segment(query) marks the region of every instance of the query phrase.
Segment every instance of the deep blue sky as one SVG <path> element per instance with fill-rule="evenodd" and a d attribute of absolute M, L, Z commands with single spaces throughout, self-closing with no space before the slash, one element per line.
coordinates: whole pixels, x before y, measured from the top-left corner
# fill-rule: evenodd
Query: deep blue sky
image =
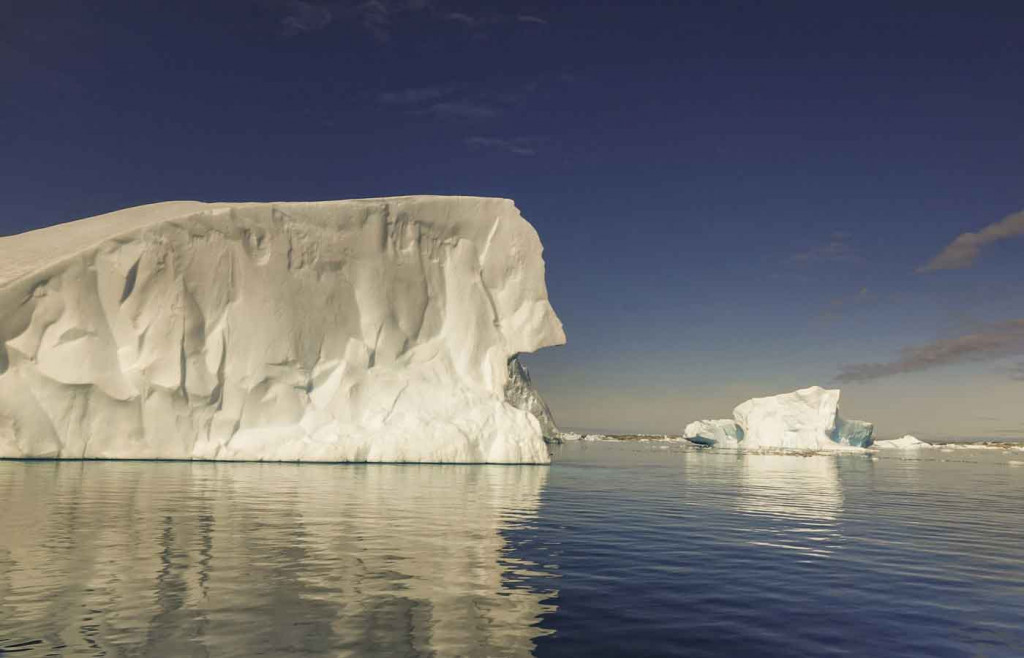
<path fill-rule="evenodd" d="M 1022 239 L 994 239 L 969 269 L 916 272 L 961 233 L 978 230 L 1024 208 L 1024 5 L 1019 3 L 823 2 L 518 2 L 226 0 L 0 0 L 0 233 L 12 233 L 143 203 L 173 199 L 226 200 L 328 199 L 417 193 L 491 195 L 513 198 L 545 242 L 550 295 L 570 337 L 568 346 L 531 356 L 527 362 L 563 426 L 613 430 L 677 431 L 693 418 L 724 415 L 745 398 L 834 381 L 847 364 L 899 361 L 902 348 L 925 349 L 911 372 L 843 383 L 845 412 L 878 422 L 880 434 L 1024 436 L 1024 343 L 1005 322 L 1024 317 Z M 967 341 L 931 363 L 937 340 Z"/>

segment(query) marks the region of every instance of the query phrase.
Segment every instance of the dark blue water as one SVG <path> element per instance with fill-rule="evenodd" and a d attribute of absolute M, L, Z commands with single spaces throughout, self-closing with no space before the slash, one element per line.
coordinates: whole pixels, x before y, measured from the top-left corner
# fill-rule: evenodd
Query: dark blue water
<path fill-rule="evenodd" d="M 1024 656 L 1024 452 L 966 450 L 810 457 L 728 454 L 663 443 L 582 443 L 559 447 L 552 467 L 274 465 L 129 462 L 0 462 L 0 651 L 18 655 L 156 655 L 161 656 L 370 655 L 991 656 Z"/>
<path fill-rule="evenodd" d="M 538 639 L 538 655 L 620 655 L 629 654 L 705 656 L 769 655 L 940 656 L 1024 656 L 1024 469 L 1014 467 L 1012 454 L 999 451 L 923 451 L 873 459 L 862 456 L 813 457 L 722 454 L 608 444 L 569 447 L 548 483 L 542 513 L 531 533 L 512 533 L 519 551 L 529 560 L 548 553 L 560 576 L 557 609 L 545 615 L 541 626 L 558 632 Z"/>

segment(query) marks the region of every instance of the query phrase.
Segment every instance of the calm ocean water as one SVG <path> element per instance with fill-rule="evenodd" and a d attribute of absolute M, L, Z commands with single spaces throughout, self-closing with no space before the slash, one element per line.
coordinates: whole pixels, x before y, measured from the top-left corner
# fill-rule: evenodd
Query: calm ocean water
<path fill-rule="evenodd" d="M 730 454 L 655 442 L 571 444 L 557 448 L 552 467 L 225 464 L 130 462 L 0 462 L 0 655 L 151 655 L 155 656 L 352 655 L 1007 656 L 1024 655 L 1024 451 L 962 450 L 809 457 Z"/>

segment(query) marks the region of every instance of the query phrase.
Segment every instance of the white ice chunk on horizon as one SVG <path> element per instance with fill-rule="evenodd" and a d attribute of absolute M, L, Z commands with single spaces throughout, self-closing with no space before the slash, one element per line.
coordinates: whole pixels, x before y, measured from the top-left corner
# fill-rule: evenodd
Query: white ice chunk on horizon
<path fill-rule="evenodd" d="M 560 442 L 569 442 L 580 441 L 584 442 L 605 441 L 612 441 L 616 439 L 605 434 L 595 433 L 584 433 L 572 431 L 560 431 L 557 437 Z"/>
<path fill-rule="evenodd" d="M 911 435 L 905 435 L 897 439 L 885 440 L 881 440 L 874 442 L 873 446 L 882 449 L 913 449 L 931 447 L 931 444 L 922 441 Z"/>
<path fill-rule="evenodd" d="M 302 203 L 222 203 L 172 202 L 143 206 L 0 239 L 0 458 L 113 458 L 323 461 L 548 463 L 549 457 L 537 417 L 506 400 L 505 389 L 515 355 L 565 343 L 563 328 L 547 299 L 540 239 L 509 199 L 414 196 L 392 198 Z"/>
<path fill-rule="evenodd" d="M 869 422 L 843 419 L 838 413 L 839 390 L 813 386 L 788 393 L 749 400 L 735 407 L 733 420 L 703 420 L 690 423 L 685 428 L 684 437 L 695 443 L 720 447 L 733 447 L 747 450 L 770 449 L 795 450 L 831 450 L 847 448 L 864 448 L 872 444 L 873 425 Z"/>

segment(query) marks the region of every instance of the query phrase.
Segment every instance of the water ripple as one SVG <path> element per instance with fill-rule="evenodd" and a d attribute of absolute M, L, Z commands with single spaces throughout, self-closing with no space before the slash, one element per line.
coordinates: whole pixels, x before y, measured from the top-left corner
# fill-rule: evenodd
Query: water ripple
<path fill-rule="evenodd" d="M 1024 470 L 1009 467 L 1001 451 L 883 456 L 804 456 L 727 454 L 675 445 L 602 443 L 564 446 L 551 467 L 259 465 L 249 464 L 0 462 L 0 655 L 412 655 L 919 656 L 1024 656 L 1024 528 L 1020 522 Z"/>

